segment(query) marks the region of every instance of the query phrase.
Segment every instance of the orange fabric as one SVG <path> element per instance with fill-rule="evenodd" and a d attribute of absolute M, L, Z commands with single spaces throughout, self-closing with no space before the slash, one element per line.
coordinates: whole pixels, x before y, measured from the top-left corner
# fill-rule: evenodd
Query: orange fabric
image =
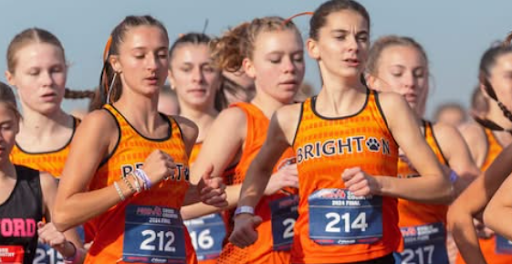
<path fill-rule="evenodd" d="M 273 251 L 273 243 L 271 221 L 271 212 L 269 204 L 271 201 L 287 196 L 281 192 L 270 196 L 264 196 L 255 208 L 255 214 L 261 217 L 263 220 L 262 224 L 257 228 L 258 234 L 258 239 L 252 246 L 242 249 L 236 247 L 229 243 L 224 247 L 217 263 L 249 263 L 253 264 L 274 263 L 289 263 L 289 257 L 290 255 L 288 251 Z M 251 163 L 259 152 L 266 138 L 268 128 L 270 121 L 255 105 L 241 102 L 233 105 L 232 107 L 237 107 L 245 112 L 247 120 L 247 134 L 243 148 L 243 152 L 239 162 L 235 169 L 235 174 L 231 177 L 226 177 L 226 184 L 231 185 L 242 184 Z M 291 147 L 282 155 L 280 160 L 274 168 L 274 172 L 278 170 L 279 165 L 289 160 L 294 160 L 294 155 Z M 228 224 L 228 236 L 233 227 L 233 219 L 232 221 L 233 210 L 225 213 L 226 221 Z"/>
<path fill-rule="evenodd" d="M 197 142 L 199 143 L 195 143 L 192 150 L 189 159 L 189 163 L 191 167 L 193 163 L 196 160 L 200 150 L 203 144 L 202 142 Z"/>
<path fill-rule="evenodd" d="M 101 163 L 89 186 L 90 191 L 104 188 L 111 185 L 136 168 L 142 165 L 147 156 L 156 149 L 164 151 L 173 157 L 174 161 L 178 167 L 174 177 L 167 181 L 163 181 L 151 187 L 150 191 L 145 191 L 128 198 L 111 208 L 106 212 L 92 219 L 89 223 L 95 231 L 96 236 L 86 258 L 85 263 L 126 263 L 121 261 L 123 249 L 125 226 L 125 213 L 128 205 L 134 205 L 158 206 L 157 208 L 167 208 L 180 209 L 189 185 L 188 157 L 179 126 L 175 120 L 169 117 L 170 131 L 168 138 L 164 139 L 148 139 L 140 135 L 112 105 L 105 105 L 105 109 L 114 116 L 119 126 L 120 138 L 113 154 L 105 161 Z M 197 262 L 188 231 L 184 228 L 184 238 L 175 237 L 175 243 L 185 243 L 186 253 L 186 263 L 191 264 Z"/>
<path fill-rule="evenodd" d="M 57 150 L 48 152 L 36 152 L 38 153 L 29 152 L 20 148 L 17 144 L 14 146 L 10 154 L 10 158 L 12 163 L 17 165 L 21 165 L 37 170 L 47 172 L 54 176 L 56 178 L 60 178 L 69 152 L 70 144 L 72 140 L 77 127 L 80 123 L 80 119 L 74 117 L 74 122 L 73 131 L 71 137 L 67 143 L 61 148 Z"/>
<path fill-rule="evenodd" d="M 299 175 L 299 217 L 295 225 L 294 239 L 291 259 L 293 263 L 346 263 L 370 260 L 385 256 L 396 250 L 401 239 L 401 233 L 398 226 L 397 200 L 390 197 L 382 197 L 382 225 L 383 235 L 381 239 L 372 244 L 330 245 L 319 245 L 310 238 L 309 207 L 308 197 L 317 190 L 333 188 L 344 189 L 345 185 L 341 178 L 343 171 L 348 168 L 359 167 L 370 175 L 378 175 L 397 176 L 398 147 L 387 126 L 378 103 L 378 95 L 372 91 L 368 91 L 367 99 L 363 108 L 355 115 L 337 118 L 325 118 L 315 112 L 315 97 L 307 99 L 303 104 L 301 118 L 293 147 L 297 155 L 297 160 Z"/>
<path fill-rule="evenodd" d="M 479 239 L 480 248 L 488 264 L 508 264 L 512 263 L 512 254 L 500 254 L 496 253 L 496 238 L 494 236 L 488 239 Z M 494 160 L 500 153 L 503 149 L 503 146 L 501 146 L 490 129 L 484 129 L 487 140 L 488 149 L 486 158 L 481 168 L 482 172 L 483 171 L 487 170 Z M 456 264 L 466 264 L 459 252 L 457 259 Z"/>
<path fill-rule="evenodd" d="M 429 224 L 441 222 L 446 224 L 446 215 L 448 206 L 444 205 L 425 204 L 402 199 L 398 199 L 399 223 L 399 227 L 404 227 Z M 429 122 L 425 122 L 425 138 L 428 144 L 431 148 L 440 162 L 442 164 L 448 166 L 448 164 L 444 157 L 433 133 L 432 124 Z M 401 157 L 398 163 L 398 177 L 402 178 L 419 177 L 418 173 L 405 159 Z"/>

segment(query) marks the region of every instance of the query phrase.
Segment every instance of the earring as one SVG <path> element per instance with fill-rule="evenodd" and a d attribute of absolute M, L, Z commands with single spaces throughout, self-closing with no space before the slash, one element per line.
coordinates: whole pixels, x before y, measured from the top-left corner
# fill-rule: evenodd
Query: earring
<path fill-rule="evenodd" d="M 117 72 L 114 72 L 113 79 L 112 77 L 111 83 L 109 87 L 109 89 L 106 100 L 106 103 L 110 104 L 111 102 L 110 103 L 110 98 L 112 93 L 113 87 L 115 83 L 117 75 Z"/>

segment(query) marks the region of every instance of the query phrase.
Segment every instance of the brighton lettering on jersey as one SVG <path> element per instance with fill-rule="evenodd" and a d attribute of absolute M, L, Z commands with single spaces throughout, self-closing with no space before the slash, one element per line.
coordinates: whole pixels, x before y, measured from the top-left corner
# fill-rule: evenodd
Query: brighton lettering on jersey
<path fill-rule="evenodd" d="M 186 164 L 176 163 L 176 167 L 174 175 L 172 175 L 170 179 L 173 180 L 181 181 L 183 179 L 188 182 L 190 177 L 189 173 L 190 174 L 188 166 Z M 140 162 L 133 165 L 130 164 L 122 165 L 121 168 L 123 175 L 123 177 L 125 177 L 136 169 L 142 168 L 143 164 L 144 163 Z"/>
<path fill-rule="evenodd" d="M 324 141 L 318 141 L 313 144 L 309 143 L 297 148 L 297 161 L 299 164 L 310 159 L 346 154 L 360 153 L 366 150 L 372 152 L 380 152 L 385 155 L 390 155 L 390 145 L 388 140 L 384 138 L 378 139 L 374 137 L 367 137 L 360 135 L 362 136 L 353 136 L 345 138 L 331 139 Z"/>

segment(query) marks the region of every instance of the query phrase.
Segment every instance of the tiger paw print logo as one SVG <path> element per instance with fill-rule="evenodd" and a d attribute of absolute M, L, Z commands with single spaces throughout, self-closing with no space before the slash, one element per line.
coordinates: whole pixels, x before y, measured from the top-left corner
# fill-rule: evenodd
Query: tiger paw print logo
<path fill-rule="evenodd" d="M 380 144 L 376 138 L 372 137 L 371 137 L 366 141 L 366 145 L 370 151 L 375 152 L 379 151 L 380 145 Z"/>

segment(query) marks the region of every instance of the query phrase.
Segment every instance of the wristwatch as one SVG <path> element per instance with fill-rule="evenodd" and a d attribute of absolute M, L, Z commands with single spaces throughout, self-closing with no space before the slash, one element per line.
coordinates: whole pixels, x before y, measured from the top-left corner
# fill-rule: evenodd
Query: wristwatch
<path fill-rule="evenodd" d="M 254 208 L 250 206 L 239 206 L 241 207 L 237 207 L 237 209 L 235 211 L 234 216 L 236 216 L 240 214 L 249 214 L 254 215 Z"/>

